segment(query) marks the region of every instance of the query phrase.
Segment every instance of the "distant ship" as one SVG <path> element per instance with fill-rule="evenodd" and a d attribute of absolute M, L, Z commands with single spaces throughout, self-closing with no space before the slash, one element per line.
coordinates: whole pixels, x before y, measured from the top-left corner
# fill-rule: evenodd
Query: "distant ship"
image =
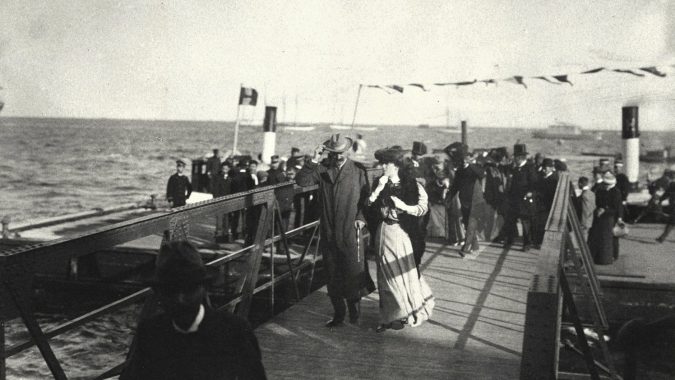
<path fill-rule="evenodd" d="M 535 138 L 548 139 L 583 139 L 588 137 L 583 134 L 580 126 L 571 124 L 563 123 L 559 123 L 548 126 L 547 130 L 539 131 L 535 131 L 532 136 Z"/>

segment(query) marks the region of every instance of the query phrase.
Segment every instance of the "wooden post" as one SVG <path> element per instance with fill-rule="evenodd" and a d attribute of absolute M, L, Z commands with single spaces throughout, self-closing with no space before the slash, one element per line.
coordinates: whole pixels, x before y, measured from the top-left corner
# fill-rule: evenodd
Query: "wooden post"
<path fill-rule="evenodd" d="M 461 123 L 461 141 L 463 145 L 468 146 L 468 141 L 467 124 L 466 120 L 462 120 Z"/>
<path fill-rule="evenodd" d="M 359 103 L 361 90 L 363 85 L 361 84 L 360 84 L 358 89 L 356 101 L 354 109 L 353 117 L 351 127 L 353 131 L 355 123 L 355 122 L 357 114 L 358 105 Z"/>
<path fill-rule="evenodd" d="M 4 317 L 0 313 L 0 380 L 6 380 L 6 363 L 5 342 L 5 324 Z"/>

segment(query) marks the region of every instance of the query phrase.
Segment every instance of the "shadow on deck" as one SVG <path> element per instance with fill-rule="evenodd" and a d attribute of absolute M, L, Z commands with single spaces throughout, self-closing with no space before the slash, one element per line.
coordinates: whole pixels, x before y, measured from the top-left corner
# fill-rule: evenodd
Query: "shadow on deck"
<path fill-rule="evenodd" d="M 518 378 L 519 374 L 528 287 L 537 262 L 536 250 L 525 253 L 518 250 L 508 250 L 496 245 L 484 245 L 474 259 L 460 258 L 456 248 L 440 243 L 428 242 L 422 270 L 436 298 L 436 306 L 431 319 L 419 327 L 407 327 L 400 331 L 388 330 L 380 335 L 374 331 L 378 323 L 378 296 L 376 292 L 361 301 L 362 315 L 358 325 L 347 325 L 333 330 L 327 329 L 323 325 L 332 315 L 332 308 L 324 287 L 256 329 L 263 354 L 264 364 L 270 378 L 321 378 L 344 379 L 365 378 L 372 379 L 417 378 L 447 379 Z M 371 262 L 371 273 L 375 278 L 375 265 Z"/>

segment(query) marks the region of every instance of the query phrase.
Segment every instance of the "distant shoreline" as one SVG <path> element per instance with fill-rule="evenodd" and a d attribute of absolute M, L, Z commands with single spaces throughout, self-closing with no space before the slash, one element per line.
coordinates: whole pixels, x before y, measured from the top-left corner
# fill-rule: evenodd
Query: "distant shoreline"
<path fill-rule="evenodd" d="M 165 124 L 177 124 L 186 123 L 210 125 L 221 124 L 234 126 L 235 121 L 231 120 L 198 120 L 176 119 L 137 119 L 115 118 L 90 118 L 48 117 L 16 116 L 0 116 L 0 126 L 2 126 L 2 122 L 24 121 L 64 121 L 81 123 L 94 122 L 103 123 L 107 125 L 118 125 L 130 123 Z M 293 124 L 286 122 L 278 122 L 278 128 L 282 128 L 286 126 L 314 126 L 320 128 L 325 128 L 327 133 L 331 132 L 330 125 L 334 125 L 337 123 L 325 122 L 304 122 Z M 545 130 L 548 126 L 532 127 L 493 126 L 471 125 L 469 122 L 469 131 L 472 129 L 501 129 L 536 130 Z M 419 125 L 400 124 L 396 125 L 386 124 L 365 124 L 357 123 L 354 127 L 419 128 Z M 586 133 L 598 132 L 613 132 L 620 133 L 620 127 L 613 129 L 581 129 Z M 675 133 L 666 129 L 642 129 L 641 132 Z M 246 128 L 262 126 L 262 121 L 251 124 L 247 122 L 239 126 Z M 437 130 L 446 129 L 443 125 L 430 125 L 428 129 Z M 460 125 L 454 125 L 447 129 L 457 129 Z M 352 131 L 347 129 L 344 133 L 349 133 Z M 362 133 L 355 129 L 354 133 Z M 279 133 L 283 133 L 283 130 L 278 130 Z"/>

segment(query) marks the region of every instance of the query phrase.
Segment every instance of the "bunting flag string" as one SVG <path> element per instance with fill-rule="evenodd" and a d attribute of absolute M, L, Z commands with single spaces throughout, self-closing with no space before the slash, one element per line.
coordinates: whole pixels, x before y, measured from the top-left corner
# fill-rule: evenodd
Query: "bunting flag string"
<path fill-rule="evenodd" d="M 404 93 L 404 86 L 416 87 L 426 92 L 430 91 L 432 86 L 442 87 L 445 86 L 453 86 L 457 87 L 473 85 L 477 83 L 484 83 L 486 87 L 492 84 L 496 85 L 500 82 L 510 82 L 518 85 L 522 85 L 525 89 L 529 89 L 526 82 L 527 79 L 537 79 L 555 85 L 565 84 L 574 85 L 569 79 L 570 74 L 561 74 L 557 75 L 549 75 L 527 76 L 515 75 L 510 77 L 498 79 L 475 79 L 467 81 L 451 82 L 440 82 L 429 84 L 416 83 L 379 85 L 375 84 L 363 85 L 365 87 L 374 88 L 378 88 L 390 94 L 399 93 Z M 616 68 L 598 67 L 580 72 L 571 74 L 572 76 L 578 74 L 583 75 L 594 74 L 602 72 L 613 72 L 632 75 L 638 77 L 645 77 L 645 73 L 662 78 L 666 77 L 667 73 L 654 66 L 644 66 L 646 67 L 628 68 Z M 669 64 L 666 66 L 675 68 L 675 64 Z"/>

